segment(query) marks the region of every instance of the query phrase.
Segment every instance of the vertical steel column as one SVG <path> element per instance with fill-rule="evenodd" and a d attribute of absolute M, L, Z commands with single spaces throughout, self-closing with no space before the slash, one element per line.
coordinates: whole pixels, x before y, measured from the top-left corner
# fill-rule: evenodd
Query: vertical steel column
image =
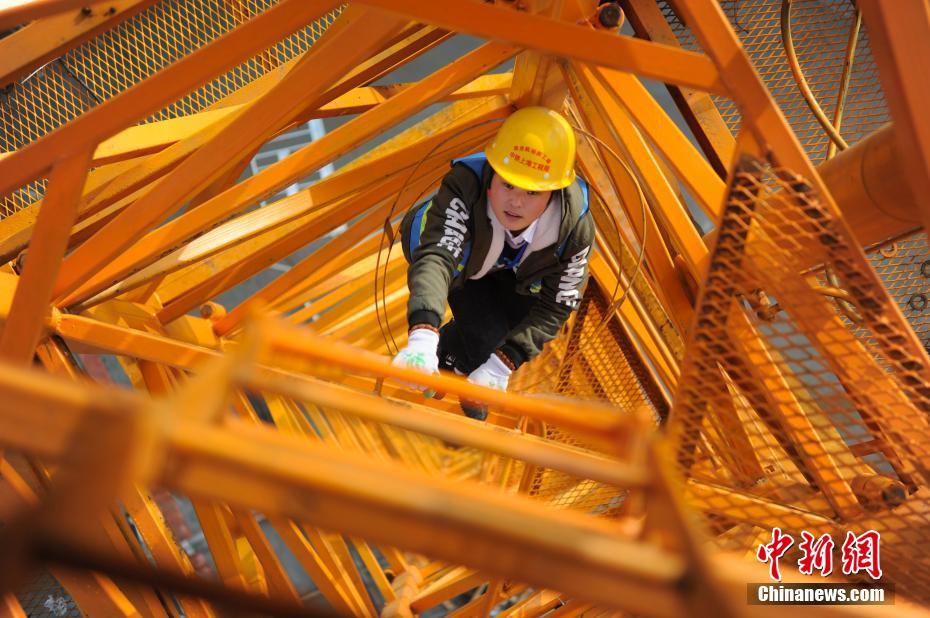
<path fill-rule="evenodd" d="M 28 365 L 40 339 L 45 318 L 49 308 L 55 279 L 58 274 L 75 218 L 91 157 L 90 149 L 65 157 L 53 167 L 50 177 L 49 188 L 38 217 L 24 267 L 0 341 L 0 357 L 14 363 Z"/>

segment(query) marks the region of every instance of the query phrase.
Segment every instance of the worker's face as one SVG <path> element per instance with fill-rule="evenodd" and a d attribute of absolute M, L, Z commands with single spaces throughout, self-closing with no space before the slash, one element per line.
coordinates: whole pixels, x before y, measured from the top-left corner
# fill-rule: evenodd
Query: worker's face
<path fill-rule="evenodd" d="M 490 206 L 497 218 L 508 231 L 519 232 L 526 228 L 542 215 L 545 210 L 551 195 L 550 191 L 541 192 L 524 190 L 511 185 L 501 178 L 498 174 L 494 174 L 488 194 Z"/>

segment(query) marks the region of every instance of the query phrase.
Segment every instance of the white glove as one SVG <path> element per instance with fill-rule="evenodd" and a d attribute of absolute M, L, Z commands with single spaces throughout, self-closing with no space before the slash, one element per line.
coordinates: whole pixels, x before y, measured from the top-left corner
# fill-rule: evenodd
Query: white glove
<path fill-rule="evenodd" d="M 399 351 L 392 361 L 393 366 L 415 369 L 427 374 L 433 374 L 438 373 L 438 360 L 437 351 L 439 340 L 438 333 L 425 329 L 417 329 L 409 334 L 407 345 Z M 421 390 L 427 390 L 425 386 L 410 384 L 411 387 Z"/>
<path fill-rule="evenodd" d="M 513 371 L 493 352 L 488 359 L 468 376 L 468 381 L 475 384 L 499 390 L 506 391 L 509 379 Z"/>

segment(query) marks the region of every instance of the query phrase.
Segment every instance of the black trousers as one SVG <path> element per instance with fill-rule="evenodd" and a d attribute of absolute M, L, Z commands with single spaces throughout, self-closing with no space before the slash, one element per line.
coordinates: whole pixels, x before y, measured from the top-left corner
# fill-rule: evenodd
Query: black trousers
<path fill-rule="evenodd" d="M 534 297 L 518 294 L 515 290 L 516 279 L 513 270 L 503 269 L 476 280 L 467 280 L 462 287 L 449 292 L 448 301 L 454 318 L 441 328 L 438 352 L 441 369 L 455 369 L 467 375 L 486 361 L 493 352 L 503 344 L 506 336 L 527 314 L 535 301 Z"/>

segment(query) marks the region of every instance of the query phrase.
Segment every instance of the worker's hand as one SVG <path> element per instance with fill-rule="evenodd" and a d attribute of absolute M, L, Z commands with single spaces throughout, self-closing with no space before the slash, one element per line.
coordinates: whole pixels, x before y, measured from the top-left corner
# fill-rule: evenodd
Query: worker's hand
<path fill-rule="evenodd" d="M 499 390 L 506 391 L 509 379 L 512 371 L 496 354 L 492 354 L 487 361 L 472 372 L 467 378 L 469 382 L 482 386 Z M 485 420 L 487 416 L 487 404 L 461 399 L 460 404 L 466 416 L 478 420 Z"/>
<path fill-rule="evenodd" d="M 496 355 L 492 353 L 488 359 L 468 376 L 468 381 L 483 386 L 499 390 L 506 391 L 509 379 L 513 371 Z"/>
<path fill-rule="evenodd" d="M 425 329 L 416 329 L 409 334 L 407 345 L 399 351 L 392 361 L 391 365 L 414 369 L 427 374 L 433 374 L 438 373 L 438 361 L 437 350 L 439 339 L 438 333 Z M 411 387 L 424 391 L 427 387 L 410 383 Z"/>

